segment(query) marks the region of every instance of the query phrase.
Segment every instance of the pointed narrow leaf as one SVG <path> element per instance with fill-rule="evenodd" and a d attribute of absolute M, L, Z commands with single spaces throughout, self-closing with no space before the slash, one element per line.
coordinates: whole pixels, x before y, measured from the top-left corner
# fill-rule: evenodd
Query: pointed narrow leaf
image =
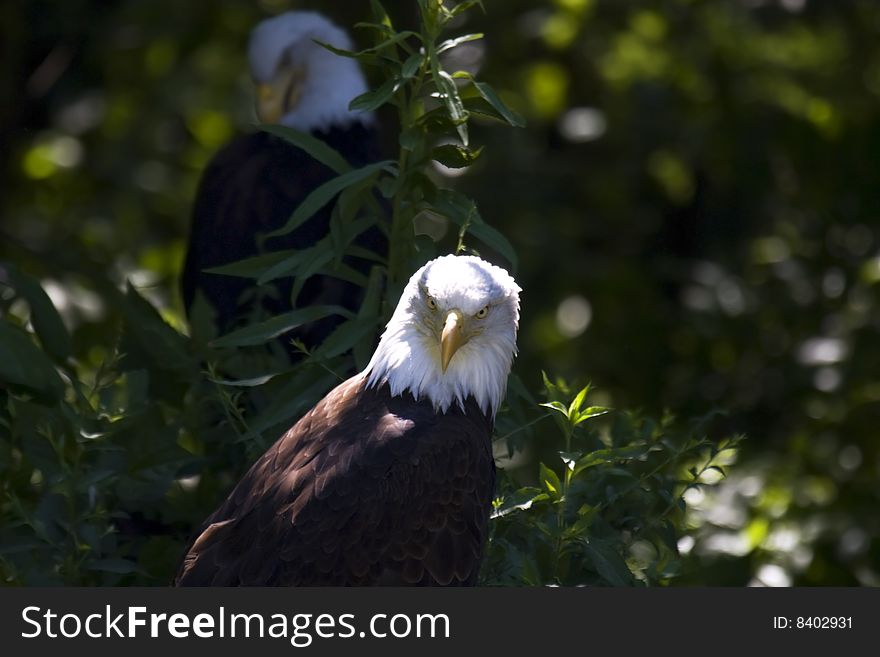
<path fill-rule="evenodd" d="M 313 38 L 313 41 L 324 48 L 338 55 L 351 58 L 356 58 L 362 61 L 366 60 L 369 61 L 370 57 L 393 45 L 404 42 L 411 37 L 422 38 L 417 32 L 406 30 L 395 34 L 388 39 L 370 48 L 359 51 L 354 51 L 337 48 L 329 44 Z"/>
<path fill-rule="evenodd" d="M 431 200 L 435 211 L 440 212 L 459 226 L 466 228 L 466 231 L 495 250 L 509 261 L 512 269 L 517 270 L 518 260 L 513 248 L 503 235 L 484 221 L 477 210 L 474 202 L 462 194 L 451 190 L 439 190 Z"/>
<path fill-rule="evenodd" d="M 628 568 L 622 556 L 607 542 L 593 539 L 581 541 L 584 549 L 600 576 L 613 586 L 631 586 L 633 582 L 632 574 Z"/>
<path fill-rule="evenodd" d="M 619 461 L 627 461 L 637 459 L 646 454 L 651 449 L 647 446 L 643 445 L 633 445 L 628 447 L 602 449 L 591 452 L 578 461 L 574 469 L 574 474 L 578 474 L 585 469 L 602 464 L 610 464 Z"/>
<path fill-rule="evenodd" d="M 504 103 L 491 86 L 485 83 L 474 81 L 474 85 L 482 97 L 496 110 L 503 116 L 511 126 L 518 127 L 524 127 L 526 124 L 525 119 L 518 113 L 511 109 Z"/>
<path fill-rule="evenodd" d="M 316 252 L 323 250 L 328 250 L 328 244 L 329 238 L 325 238 L 313 246 L 302 250 L 295 250 L 285 251 L 288 255 L 270 267 L 264 270 L 257 280 L 258 285 L 262 285 L 284 276 L 291 276 L 296 272 L 303 262 L 310 260 Z"/>
<path fill-rule="evenodd" d="M 484 33 L 473 33 L 446 40 L 437 48 L 437 53 L 440 54 L 453 48 L 463 43 L 479 40 L 484 38 Z"/>
<path fill-rule="evenodd" d="M 588 393 L 590 386 L 588 385 L 580 390 L 569 406 L 568 411 L 568 415 L 570 419 L 574 419 L 576 416 Z"/>
<path fill-rule="evenodd" d="M 344 189 L 365 179 L 374 173 L 392 164 L 391 160 L 386 160 L 370 164 L 364 167 L 346 172 L 321 185 L 310 193 L 294 212 L 284 227 L 265 235 L 265 239 L 288 234 L 297 228 L 310 218 L 340 192 Z"/>
<path fill-rule="evenodd" d="M 19 296 L 27 301 L 30 311 L 30 317 L 35 333 L 45 349 L 51 356 L 60 361 L 64 361 L 71 355 L 72 349 L 71 337 L 58 312 L 48 295 L 38 281 L 20 271 L 15 266 L 5 266 L 12 284 Z"/>
<path fill-rule="evenodd" d="M 489 246 L 507 259 L 514 271 L 518 268 L 518 258 L 515 251 L 509 242 L 497 229 L 482 221 L 476 221 L 469 226 L 468 232 Z"/>
<path fill-rule="evenodd" d="M 334 257 L 331 243 L 328 238 L 318 243 L 322 248 L 317 248 L 311 253 L 309 258 L 302 263 L 298 269 L 291 293 L 290 299 L 294 304 L 305 284 L 310 277 L 318 272 L 332 261 Z"/>
<path fill-rule="evenodd" d="M 205 269 L 206 273 L 257 279 L 261 278 L 268 270 L 284 261 L 302 252 L 298 250 L 283 250 L 259 255 L 216 267 Z"/>
<path fill-rule="evenodd" d="M 453 17 L 470 9 L 475 6 L 479 6 L 485 13 L 485 9 L 481 0 L 466 0 L 461 2 L 450 8 L 450 13 Z"/>
<path fill-rule="evenodd" d="M 561 402 L 557 401 L 551 401 L 553 402 L 541 403 L 540 406 L 554 410 L 567 417 L 568 413 L 567 408 Z"/>
<path fill-rule="evenodd" d="M 218 338 L 211 343 L 217 347 L 227 347 L 252 346 L 262 344 L 303 325 L 329 316 L 336 315 L 351 317 L 352 313 L 346 309 L 339 306 L 312 306 L 296 310 L 276 316 L 266 321 L 239 329 Z"/>
<path fill-rule="evenodd" d="M 14 389 L 21 389 L 40 398 L 55 401 L 63 395 L 64 385 L 57 371 L 50 360 L 37 346 L 26 332 L 0 318 L 0 389 L 7 385 Z"/>
<path fill-rule="evenodd" d="M 441 99 L 445 106 L 451 120 L 455 126 L 463 145 L 468 146 L 468 135 L 466 122 L 468 118 L 468 114 L 464 107 L 463 103 L 454 80 L 446 71 L 440 70 L 434 74 L 433 78 Z"/>
<path fill-rule="evenodd" d="M 374 90 L 366 92 L 354 98 L 349 105 L 349 109 L 353 111 L 358 111 L 367 112 L 376 110 L 390 100 L 401 86 L 402 81 L 391 77 Z"/>
<path fill-rule="evenodd" d="M 612 409 L 604 407 L 593 406 L 577 413 L 574 417 L 574 424 L 577 425 L 589 419 L 601 416 L 609 413 Z"/>
<path fill-rule="evenodd" d="M 401 67 L 401 77 L 405 79 L 409 79 L 414 77 L 418 71 L 423 61 L 423 55 L 420 53 L 415 53 L 408 58 Z"/>
<path fill-rule="evenodd" d="M 539 478 L 547 490 L 551 492 L 555 498 L 559 498 L 561 496 L 562 486 L 558 475 L 552 470 L 540 462 L 539 469 Z"/>
<path fill-rule="evenodd" d="M 315 352 L 316 356 L 324 358 L 332 358 L 342 354 L 354 347 L 372 331 L 377 327 L 376 318 L 367 317 L 365 318 L 355 318 L 343 323 L 332 332 Z"/>
<path fill-rule="evenodd" d="M 365 292 L 363 301 L 357 315 L 358 319 L 362 319 L 372 321 L 374 327 L 379 325 L 380 306 L 382 294 L 383 281 L 382 268 L 377 266 L 372 266 Z M 360 369 L 366 368 L 372 354 L 373 345 L 364 340 L 360 340 L 355 345 L 353 349 L 356 365 Z"/>
<path fill-rule="evenodd" d="M 370 250 L 358 245 L 351 245 L 346 248 L 346 253 L 351 256 L 377 263 L 383 265 L 387 264 L 387 259 L 377 254 Z"/>
<path fill-rule="evenodd" d="M 324 141 L 308 133 L 305 133 L 283 125 L 277 125 L 261 124 L 258 129 L 276 136 L 300 148 L 310 155 L 311 157 L 339 173 L 350 171 L 352 167 L 340 153 L 331 147 Z"/>
<path fill-rule="evenodd" d="M 372 14 L 375 21 L 393 30 L 393 25 L 387 12 L 379 0 L 370 0 Z"/>

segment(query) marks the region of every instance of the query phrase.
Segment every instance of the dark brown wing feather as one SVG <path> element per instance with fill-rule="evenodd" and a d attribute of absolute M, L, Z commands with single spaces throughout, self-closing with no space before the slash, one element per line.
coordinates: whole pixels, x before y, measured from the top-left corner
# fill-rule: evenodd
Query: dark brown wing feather
<path fill-rule="evenodd" d="M 367 389 L 361 374 L 336 387 L 257 461 L 218 510 L 205 523 L 180 565 L 175 585 L 474 585 L 486 538 L 495 474 L 490 445 L 491 422 L 470 399 L 465 413 L 455 407 L 445 414 L 436 414 L 427 400 L 417 401 L 409 394 L 392 398 L 387 387 Z"/>

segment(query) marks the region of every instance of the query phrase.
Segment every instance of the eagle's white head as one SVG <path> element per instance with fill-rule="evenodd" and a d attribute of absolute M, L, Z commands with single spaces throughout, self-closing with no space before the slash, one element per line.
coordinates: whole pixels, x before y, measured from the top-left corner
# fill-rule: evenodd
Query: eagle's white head
<path fill-rule="evenodd" d="M 473 396 L 484 413 L 494 416 L 505 394 L 508 375 L 516 352 L 516 340 L 519 317 L 519 286 L 506 271 L 477 257 L 448 255 L 430 261 L 415 273 L 406 286 L 396 309 L 365 372 L 370 386 L 388 383 L 393 396 L 409 390 L 417 399 L 427 396 L 438 411 L 446 412 L 455 401 L 463 410 L 466 397 Z"/>
<path fill-rule="evenodd" d="M 256 26 L 251 34 L 248 55 L 252 77 L 257 85 L 256 107 L 259 119 L 266 123 L 279 123 L 305 132 L 330 128 L 332 124 L 347 125 L 354 121 L 369 123 L 374 119 L 372 113 L 353 112 L 348 109 L 351 99 L 369 90 L 356 59 L 336 55 L 314 42 L 326 43 L 340 49 L 352 50 L 353 44 L 348 34 L 319 13 L 308 11 L 290 11 L 263 21 Z"/>

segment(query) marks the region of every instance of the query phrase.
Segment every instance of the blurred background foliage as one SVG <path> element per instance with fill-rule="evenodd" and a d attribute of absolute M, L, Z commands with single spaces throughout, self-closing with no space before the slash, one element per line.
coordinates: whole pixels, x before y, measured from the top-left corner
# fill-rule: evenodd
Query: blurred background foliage
<path fill-rule="evenodd" d="M 685 495 L 692 534 L 677 542 L 685 561 L 679 584 L 880 585 L 880 412 L 878 287 L 880 270 L 880 6 L 871 0 L 737 0 L 722 3 L 693 0 L 488 0 L 485 13 L 469 11 L 455 28 L 488 36 L 453 50 L 454 67 L 479 72 L 529 123 L 525 130 L 473 125 L 473 142 L 487 146 L 475 165 L 465 170 L 437 167 L 436 176 L 476 200 L 485 219 L 505 233 L 519 254 L 518 280 L 524 289 L 518 371 L 529 390 L 541 389 L 541 369 L 594 386 L 590 403 L 689 418 L 723 408 L 720 431 L 748 435 L 730 477 L 713 489 L 692 488 Z M 72 332 L 71 353 L 95 375 L 78 408 L 77 431 L 100 431 L 115 404 L 138 409 L 138 399 L 112 400 L 114 376 L 135 379 L 125 389 L 170 402 L 146 405 L 127 420 L 139 426 L 134 474 L 116 485 L 134 499 L 174 476 L 187 454 L 157 454 L 143 426 L 186 436 L 202 409 L 170 404 L 199 380 L 198 364 L 181 357 L 159 378 L 142 375 L 152 343 L 174 352 L 176 339 L 141 296 L 172 326 L 186 330 L 177 286 L 197 178 L 219 145 L 254 122 L 244 49 L 249 29 L 264 16 L 292 8 L 316 8 L 346 26 L 368 17 L 368 3 L 206 0 L 180 2 L 12 0 L 0 7 L 0 257 L 40 280 Z M 145 510 L 120 522 L 121 532 L 152 532 L 157 576 L 170 571 L 175 543 Z M 136 318 L 144 335 L 128 337 L 127 363 L 103 377 L 121 317 Z M 201 447 L 208 459 L 248 459 L 247 443 L 219 435 Z M 200 510 L 212 507 L 230 480 L 199 484 Z M 399 23 L 416 23 L 415 2 L 385 2 Z M 131 562 L 108 557 L 88 566 L 98 572 L 125 573 Z M 119 535 L 78 537 L 112 556 Z M 388 151 L 397 150 L 394 116 L 386 110 Z M 180 494 L 179 517 L 191 523 L 193 498 Z M 543 459 L 540 433 L 522 460 Z M 108 449 L 89 456 L 92 464 L 120 456 Z M 32 459 L 51 467 L 38 439 Z M 46 514 L 65 498 L 45 497 Z M 69 474 L 70 486 L 94 486 Z M 92 509 L 99 515 L 125 509 Z"/>

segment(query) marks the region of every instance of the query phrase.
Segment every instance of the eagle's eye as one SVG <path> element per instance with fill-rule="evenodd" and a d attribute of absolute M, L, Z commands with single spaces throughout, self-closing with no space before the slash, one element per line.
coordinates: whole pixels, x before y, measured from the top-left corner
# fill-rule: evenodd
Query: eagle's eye
<path fill-rule="evenodd" d="M 426 295 L 425 299 L 427 304 L 428 308 L 432 310 L 436 310 L 437 309 L 437 305 L 435 301 L 430 295 Z"/>
<path fill-rule="evenodd" d="M 475 314 L 475 318 L 479 319 L 483 319 L 484 318 L 488 315 L 489 308 L 488 304 L 487 306 L 485 306 L 481 309 Z"/>

